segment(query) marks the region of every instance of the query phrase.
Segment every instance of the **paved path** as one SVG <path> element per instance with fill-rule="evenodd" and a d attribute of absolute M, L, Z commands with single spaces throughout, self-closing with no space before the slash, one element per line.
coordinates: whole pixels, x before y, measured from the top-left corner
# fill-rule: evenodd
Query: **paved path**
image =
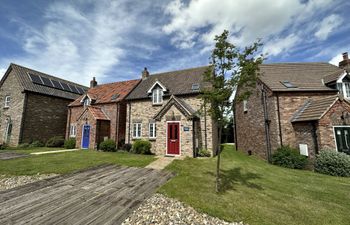
<path fill-rule="evenodd" d="M 66 149 L 64 150 L 55 150 L 51 151 L 37 152 L 30 153 L 30 154 L 35 155 L 50 154 L 55 153 L 68 152 L 77 151 L 81 149 Z"/>
<path fill-rule="evenodd" d="M 161 170 L 163 169 L 173 161 L 173 160 L 178 159 L 183 159 L 183 157 L 179 156 L 175 157 L 159 156 L 158 155 L 158 159 L 154 161 L 145 167 L 147 168 L 159 170 Z"/>
<path fill-rule="evenodd" d="M 0 152 L 0 160 L 4 160 L 11 159 L 20 158 L 29 156 L 29 154 L 22 153 L 8 152 Z"/>
<path fill-rule="evenodd" d="M 121 224 L 130 213 L 145 199 L 152 195 L 159 186 L 163 184 L 173 176 L 170 172 L 160 171 L 150 169 L 129 167 L 110 165 L 112 166 L 102 166 L 79 172 L 47 179 L 5 191 L 0 192 L 0 224 L 78 224 Z"/>

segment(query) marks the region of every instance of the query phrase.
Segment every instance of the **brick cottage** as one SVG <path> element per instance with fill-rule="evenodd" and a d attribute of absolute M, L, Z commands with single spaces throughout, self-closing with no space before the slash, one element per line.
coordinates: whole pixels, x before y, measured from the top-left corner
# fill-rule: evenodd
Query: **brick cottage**
<path fill-rule="evenodd" d="M 133 80 L 97 85 L 95 78 L 90 82 L 90 88 L 87 93 L 77 99 L 69 105 L 68 113 L 66 139 L 70 137 L 76 137 L 76 148 L 85 148 L 96 149 L 99 143 L 108 138 L 115 140 L 120 146 L 125 139 L 126 104 L 124 99 L 129 93 L 141 80 Z"/>
<path fill-rule="evenodd" d="M 211 153 L 217 141 L 217 129 L 215 123 L 209 115 L 206 109 L 201 110 L 202 100 L 199 98 L 200 90 L 205 84 L 203 81 L 203 73 L 209 68 L 209 66 L 169 72 L 150 75 L 146 68 L 142 74 L 142 80 L 134 90 L 126 97 L 127 103 L 126 132 L 126 143 L 132 143 L 136 140 L 141 139 L 149 140 L 152 144 L 152 152 L 158 155 L 178 155 L 194 157 L 199 149 L 208 149 Z"/>
<path fill-rule="evenodd" d="M 33 141 L 40 141 L 44 142 L 48 139 L 55 136 L 60 136 L 64 137 L 65 133 L 65 127 L 67 115 L 67 105 L 86 91 L 87 87 L 37 71 L 15 64 L 11 64 L 2 78 L 0 84 L 0 101 L 2 105 L 0 108 L 0 143 L 12 146 L 16 146 L 20 143 L 29 143 Z"/>
<path fill-rule="evenodd" d="M 348 100 L 350 96 L 350 77 L 348 71 L 350 63 L 347 53 L 343 53 L 343 58 L 338 67 L 327 63 L 287 63 L 265 64 L 260 66 L 260 76 L 255 89 L 252 89 L 252 95 L 248 100 L 235 103 L 235 118 L 236 144 L 238 149 L 265 159 L 270 159 L 271 154 L 279 147 L 283 145 L 289 145 L 300 150 L 300 153 L 312 158 L 320 151 L 327 148 L 342 152 L 350 153 L 350 106 Z M 243 90 L 237 90 L 238 94 Z"/>

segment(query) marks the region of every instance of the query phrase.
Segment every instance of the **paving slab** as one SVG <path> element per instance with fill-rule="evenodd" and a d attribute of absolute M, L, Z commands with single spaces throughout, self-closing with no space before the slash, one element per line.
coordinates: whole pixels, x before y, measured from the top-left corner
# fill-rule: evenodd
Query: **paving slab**
<path fill-rule="evenodd" d="M 179 156 L 174 156 L 176 157 L 170 156 L 157 156 L 158 159 L 154 161 L 145 167 L 147 168 L 159 170 L 162 170 L 167 166 L 174 160 L 176 159 L 180 159 L 180 160 L 184 159 L 183 157 Z"/>
<path fill-rule="evenodd" d="M 68 152 L 77 151 L 81 149 L 65 149 L 63 150 L 55 150 L 51 151 L 37 152 L 30 153 L 30 154 L 35 155 L 50 154 L 57 153 Z"/>
<path fill-rule="evenodd" d="M 150 169 L 110 165 L 105 165 L 66 175 L 62 175 L 0 192 L 0 224 L 94 224 L 121 224 L 142 202 L 153 194 L 157 188 L 169 180 L 174 175 L 169 172 Z"/>

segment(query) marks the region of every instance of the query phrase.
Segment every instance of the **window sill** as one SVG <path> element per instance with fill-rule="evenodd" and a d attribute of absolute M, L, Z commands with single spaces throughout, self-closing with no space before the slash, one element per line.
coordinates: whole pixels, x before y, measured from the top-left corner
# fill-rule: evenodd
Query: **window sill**
<path fill-rule="evenodd" d="M 154 103 L 151 105 L 156 106 L 162 106 L 164 104 L 162 103 Z"/>
<path fill-rule="evenodd" d="M 132 137 L 132 140 L 139 140 L 143 138 L 140 137 Z"/>
<path fill-rule="evenodd" d="M 9 109 L 9 106 L 4 106 L 3 109 Z"/>
<path fill-rule="evenodd" d="M 156 137 L 153 138 L 149 137 L 149 141 L 156 141 Z"/>

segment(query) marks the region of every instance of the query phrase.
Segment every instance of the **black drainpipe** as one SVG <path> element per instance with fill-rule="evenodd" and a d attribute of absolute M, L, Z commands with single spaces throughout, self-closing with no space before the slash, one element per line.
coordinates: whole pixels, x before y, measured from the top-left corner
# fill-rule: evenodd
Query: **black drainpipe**
<path fill-rule="evenodd" d="M 233 117 L 234 127 L 234 132 L 235 148 L 237 152 L 238 150 L 237 132 L 236 121 L 236 110 L 235 103 L 236 105 L 236 100 L 234 100 L 233 103 L 233 115 L 234 119 Z"/>
<path fill-rule="evenodd" d="M 280 111 L 279 97 L 278 93 L 276 94 L 277 98 L 277 103 L 278 119 L 279 131 L 280 145 L 283 146 L 283 142 L 282 135 L 281 126 Z"/>
<path fill-rule="evenodd" d="M 131 102 L 128 103 L 129 107 L 129 116 L 128 123 L 129 121 L 128 126 L 128 144 L 130 144 L 130 137 L 131 129 L 130 131 L 131 127 Z"/>
<path fill-rule="evenodd" d="M 197 157 L 196 144 L 196 122 L 194 117 L 192 120 L 192 135 L 193 139 L 192 137 L 193 141 L 192 139 L 193 147 L 193 157 L 195 158 Z"/>
<path fill-rule="evenodd" d="M 271 163 L 271 146 L 269 132 L 270 134 L 270 123 L 267 106 L 266 97 L 266 92 L 262 87 L 262 92 L 263 110 L 264 112 L 265 128 L 266 146 L 268 162 Z"/>
<path fill-rule="evenodd" d="M 205 102 L 204 105 L 204 130 L 205 132 L 204 131 L 205 138 L 204 136 L 205 140 L 205 147 L 206 151 L 208 149 L 207 134 L 207 106 Z"/>
<path fill-rule="evenodd" d="M 316 127 L 317 120 L 316 122 L 312 122 L 312 130 L 313 138 L 315 149 L 315 154 L 318 154 L 319 152 L 318 140 L 317 131 L 317 125 Z"/>

